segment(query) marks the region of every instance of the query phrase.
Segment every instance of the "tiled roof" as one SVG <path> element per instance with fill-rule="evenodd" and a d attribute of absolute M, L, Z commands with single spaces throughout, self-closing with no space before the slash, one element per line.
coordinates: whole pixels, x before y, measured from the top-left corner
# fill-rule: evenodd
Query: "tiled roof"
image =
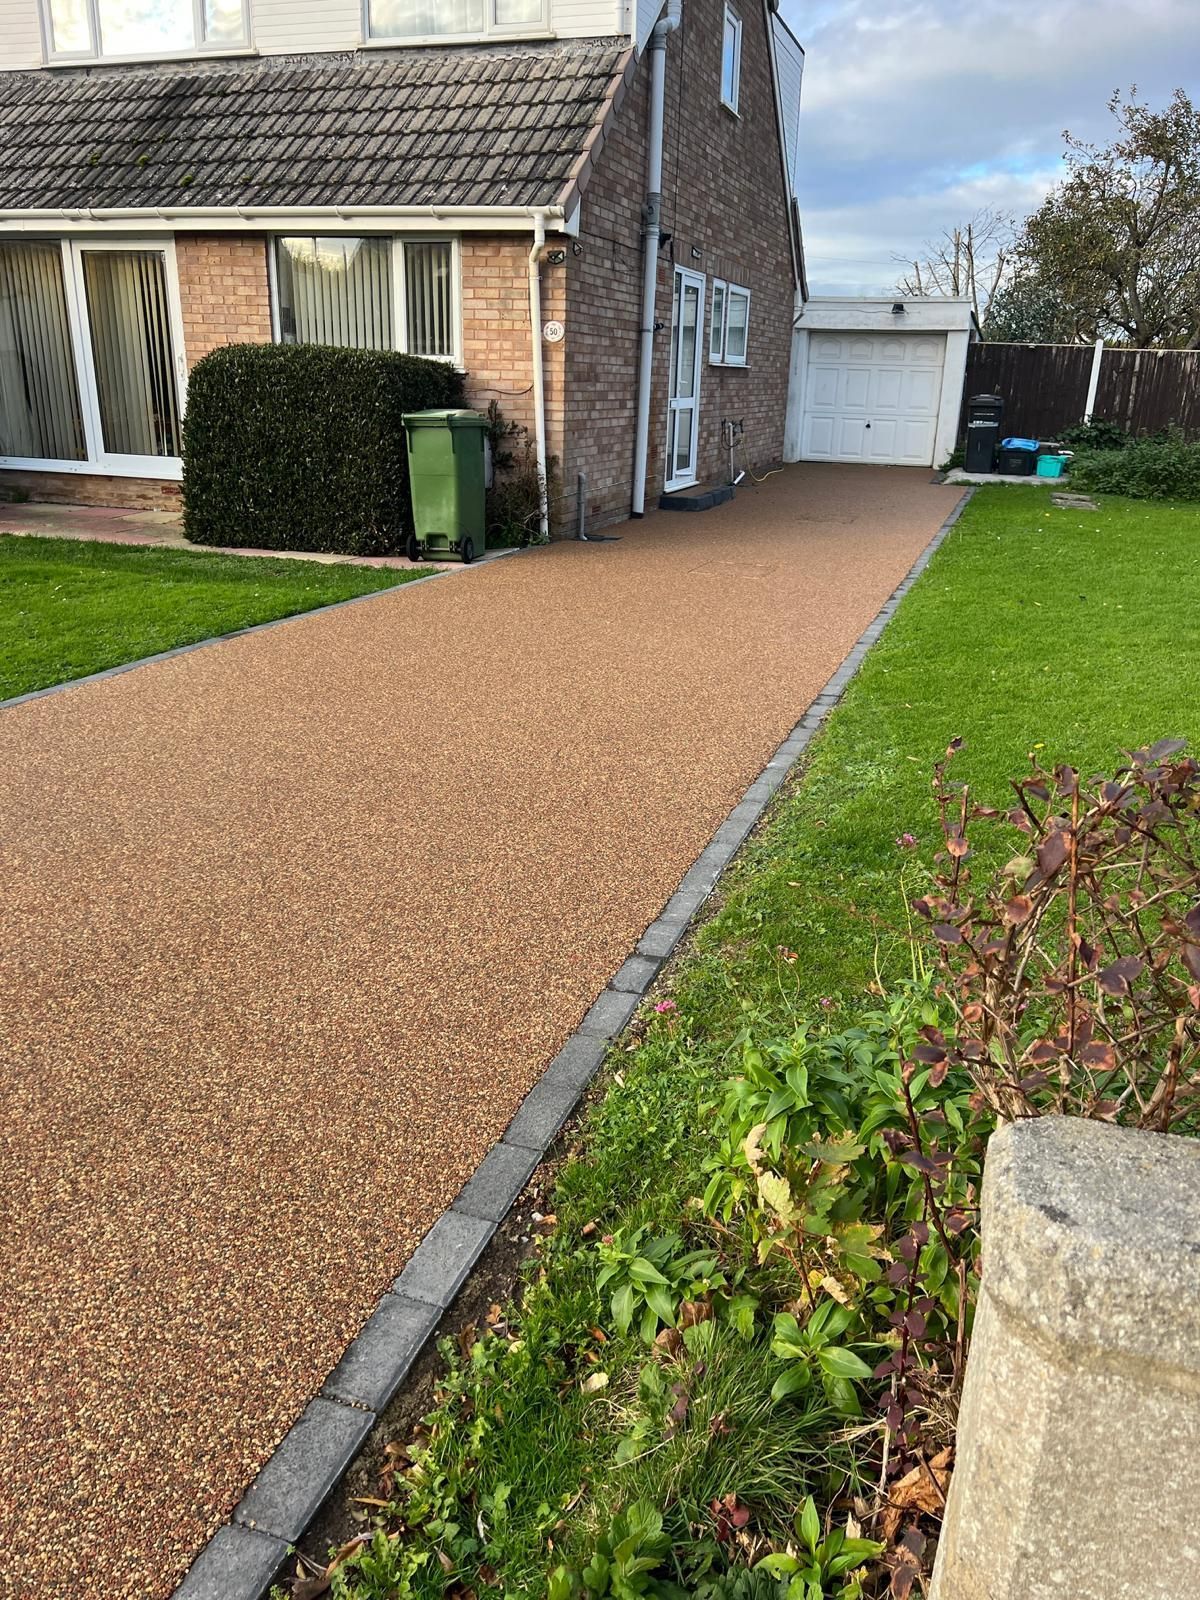
<path fill-rule="evenodd" d="M 385 60 L 312 58 L 205 70 L 104 70 L 67 76 L 43 71 L 0 73 L 0 210 L 58 208 L 382 205 L 549 205 L 555 202 L 583 149 L 624 56 L 614 40 L 580 44 L 406 52 Z"/>

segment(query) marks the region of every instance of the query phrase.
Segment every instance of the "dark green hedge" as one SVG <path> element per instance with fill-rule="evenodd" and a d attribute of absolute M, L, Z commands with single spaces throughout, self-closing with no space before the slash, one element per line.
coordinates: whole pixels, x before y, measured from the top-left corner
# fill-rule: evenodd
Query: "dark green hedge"
<path fill-rule="evenodd" d="M 377 555 L 401 548 L 412 524 L 403 415 L 408 411 L 459 406 L 463 403 L 462 377 L 444 363 L 396 354 L 319 346 L 243 344 L 220 348 L 203 357 L 191 371 L 184 434 L 184 513 L 186 537 L 201 544 Z"/>

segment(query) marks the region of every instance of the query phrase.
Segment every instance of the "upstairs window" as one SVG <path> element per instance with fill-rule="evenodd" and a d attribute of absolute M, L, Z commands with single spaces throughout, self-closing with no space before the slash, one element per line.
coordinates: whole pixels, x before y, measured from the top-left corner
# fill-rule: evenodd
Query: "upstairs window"
<path fill-rule="evenodd" d="M 43 0 L 49 60 L 74 60 L 141 57 L 149 59 L 203 52 L 220 52 L 247 46 L 249 39 L 247 0 Z"/>
<path fill-rule="evenodd" d="M 742 21 L 731 5 L 725 5 L 724 17 L 721 76 L 721 103 L 736 115 L 739 108 L 742 38 Z"/>
<path fill-rule="evenodd" d="M 493 34 L 534 33 L 548 30 L 547 0 L 367 0 L 368 33 L 372 40 L 405 41 L 486 37 Z"/>

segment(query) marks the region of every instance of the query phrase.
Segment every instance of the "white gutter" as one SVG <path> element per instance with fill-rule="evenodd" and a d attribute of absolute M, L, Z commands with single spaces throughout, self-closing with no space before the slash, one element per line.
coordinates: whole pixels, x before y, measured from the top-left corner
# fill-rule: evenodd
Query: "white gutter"
<path fill-rule="evenodd" d="M 535 446 L 539 491 L 539 517 L 540 535 L 543 542 L 549 538 L 549 512 L 545 426 L 545 404 L 540 266 L 541 256 L 545 246 L 546 212 L 534 211 L 534 240 L 528 259 Z"/>
<path fill-rule="evenodd" d="M 634 457 L 634 475 L 631 510 L 633 517 L 644 516 L 647 475 L 659 249 L 661 240 L 666 40 L 680 25 L 682 0 L 669 0 L 667 14 L 654 27 L 648 45 L 651 72 L 647 164 L 647 194 L 644 214 L 643 243 L 644 248 L 639 370 Z"/>
<path fill-rule="evenodd" d="M 178 230 L 229 231 L 310 223 L 328 229 L 357 227 L 393 231 L 416 230 L 434 224 L 452 227 L 457 231 L 528 231 L 534 208 L 527 206 L 440 205 L 412 206 L 179 206 L 154 207 L 17 209 L 0 211 L 0 231 L 174 231 Z M 545 224 L 567 232 L 567 217 L 560 206 L 535 208 Z"/>

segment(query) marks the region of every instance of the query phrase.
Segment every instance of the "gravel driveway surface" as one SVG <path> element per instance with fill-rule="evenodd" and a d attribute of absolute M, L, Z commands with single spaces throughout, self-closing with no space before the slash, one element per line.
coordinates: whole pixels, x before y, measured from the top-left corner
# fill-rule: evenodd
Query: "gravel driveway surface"
<path fill-rule="evenodd" d="M 505 1127 L 514 1109 L 720 823 L 960 497 L 910 469 L 795 467 L 709 514 L 653 516 L 612 543 L 564 544 L 306 618 L 0 712 L 0 950 L 0 1106 L 0 1595 L 28 1600 L 165 1596 L 322 1381 L 417 1241 Z"/>

